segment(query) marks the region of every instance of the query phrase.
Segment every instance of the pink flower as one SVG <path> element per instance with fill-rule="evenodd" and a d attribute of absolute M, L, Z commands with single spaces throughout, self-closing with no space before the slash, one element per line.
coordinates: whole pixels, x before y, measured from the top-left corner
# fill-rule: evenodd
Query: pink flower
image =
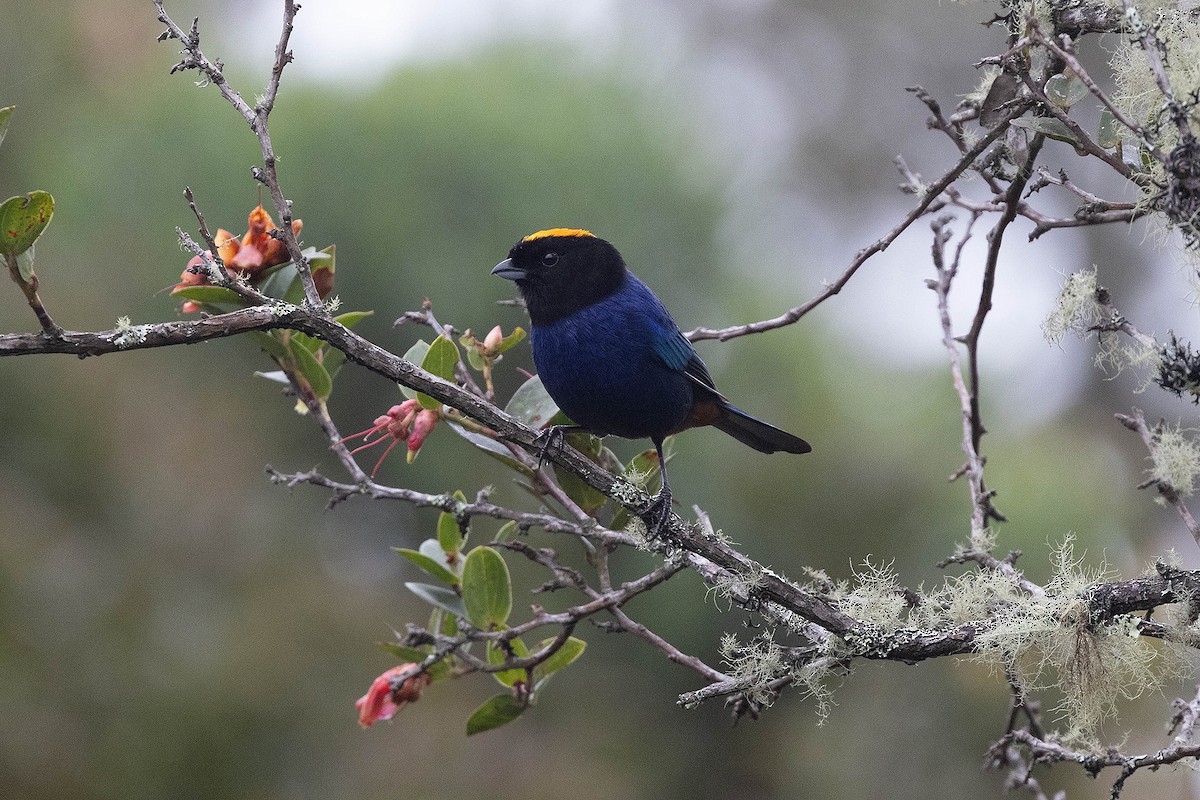
<path fill-rule="evenodd" d="M 416 399 L 410 399 L 401 404 L 392 406 L 385 415 L 376 418 L 370 428 L 343 438 L 342 442 L 361 437 L 365 443 L 350 451 L 353 454 L 386 441 L 390 436 L 392 440 L 376 464 L 371 474 L 372 479 L 389 453 L 401 441 L 408 441 L 408 463 L 412 462 L 428 435 L 436 426 L 439 416 L 439 411 L 422 408 Z"/>
<path fill-rule="evenodd" d="M 407 462 L 412 463 L 428 435 L 436 426 L 439 416 L 437 411 L 423 408 L 416 416 L 407 444 L 408 451 Z"/>
<path fill-rule="evenodd" d="M 427 672 L 400 681 L 399 677 L 417 665 L 413 663 L 405 663 L 388 670 L 374 680 L 367 693 L 354 703 L 359 712 L 359 724 L 364 727 L 371 727 L 375 722 L 390 720 L 406 703 L 418 701 L 424 688 L 430 684 L 431 679 Z"/>

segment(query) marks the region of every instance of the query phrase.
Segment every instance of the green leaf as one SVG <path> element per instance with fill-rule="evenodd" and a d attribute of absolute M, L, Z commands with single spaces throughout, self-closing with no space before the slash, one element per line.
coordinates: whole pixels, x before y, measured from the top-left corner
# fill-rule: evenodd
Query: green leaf
<path fill-rule="evenodd" d="M 335 378 L 346 361 L 346 356 L 342 351 L 330 346 L 321 351 L 319 355 L 322 364 L 330 375 L 331 378 Z"/>
<path fill-rule="evenodd" d="M 405 662 L 420 664 L 431 654 L 422 650 L 388 642 L 379 642 L 381 648 Z M 444 659 L 428 667 L 426 671 L 432 680 L 438 680 L 449 675 L 451 667 Z"/>
<path fill-rule="evenodd" d="M 511 612 L 512 602 L 511 580 L 507 564 L 497 551 L 489 547 L 481 546 L 473 549 L 468 553 L 464 564 L 461 582 L 462 590 L 462 602 L 466 609 L 467 619 L 476 627 L 483 630 L 489 630 L 506 622 Z"/>
<path fill-rule="evenodd" d="M 558 413 L 558 408 L 545 389 L 539 376 L 535 375 L 520 386 L 514 393 L 505 408 L 506 412 L 535 428 L 542 428 Z"/>
<path fill-rule="evenodd" d="M 302 286 L 299 282 L 299 275 L 293 263 L 289 261 L 277 267 L 269 268 L 266 277 L 256 281 L 259 291 L 268 296 L 296 305 L 303 299 Z M 295 285 L 296 290 L 292 290 Z"/>
<path fill-rule="evenodd" d="M 192 285 L 172 289 L 171 296 L 180 298 L 205 305 L 220 305 L 240 307 L 245 305 L 244 301 L 236 292 L 224 287 L 212 285 Z"/>
<path fill-rule="evenodd" d="M 306 348 L 310 352 L 315 354 L 325 343 L 321 340 L 317 338 L 299 331 L 292 331 L 291 338 L 291 342 L 299 344 Z"/>
<path fill-rule="evenodd" d="M 1031 130 L 1057 140 L 1078 146 L 1079 141 L 1067 126 L 1060 119 L 1049 117 L 1024 117 L 1013 120 L 1010 124 L 1014 126 Z"/>
<path fill-rule="evenodd" d="M 1101 111 L 1099 121 L 1097 139 L 1097 144 L 1102 148 L 1107 149 L 1119 146 L 1122 138 L 1121 132 L 1122 128 L 1111 111 L 1106 108 Z"/>
<path fill-rule="evenodd" d="M 423 361 L 430 347 L 429 343 L 422 340 L 417 340 L 409 349 L 405 354 L 403 358 L 413 364 L 420 365 Z M 400 385 L 401 392 L 409 399 L 416 399 L 418 395 L 416 391 L 406 386 Z"/>
<path fill-rule="evenodd" d="M 516 327 L 512 333 L 502 339 L 500 343 L 496 348 L 497 354 L 502 353 L 510 349 L 525 339 L 527 335 L 525 330 L 520 327 Z"/>
<path fill-rule="evenodd" d="M 452 590 L 439 586 L 413 582 L 406 582 L 405 586 L 416 595 L 427 602 L 460 617 L 468 617 L 462 598 Z"/>
<path fill-rule="evenodd" d="M 444 552 L 448 553 L 457 552 L 461 549 L 464 539 L 462 532 L 457 520 L 453 514 L 442 512 L 439 516 L 437 530 L 437 541 Z"/>
<path fill-rule="evenodd" d="M 261 331 L 251 331 L 246 334 L 254 341 L 266 352 L 281 362 L 290 364 L 291 360 L 290 352 L 287 346 L 278 338 L 272 333 Z"/>
<path fill-rule="evenodd" d="M 356 311 L 348 312 L 335 316 L 334 319 L 348 329 L 352 328 L 359 322 L 366 318 L 374 315 L 374 310 L 370 311 Z"/>
<path fill-rule="evenodd" d="M 7 106 L 0 109 L 0 143 L 2 143 L 8 129 L 12 114 L 15 106 Z"/>
<path fill-rule="evenodd" d="M 256 285 L 262 293 L 294 305 L 301 305 L 304 300 L 303 284 L 293 261 L 289 261 L 267 268 L 256 281 Z M 316 269 L 315 262 L 328 258 L 313 247 L 303 248 L 302 253 L 309 262 L 312 270 Z"/>
<path fill-rule="evenodd" d="M 528 476 L 533 476 L 533 471 L 520 461 L 502 444 L 496 440 L 482 434 L 468 430 L 457 423 L 447 421 L 447 425 L 456 433 L 474 446 L 490 456 L 502 462 L 507 466 Z"/>
<path fill-rule="evenodd" d="M 379 646 L 389 653 L 406 662 L 421 663 L 430 653 L 419 649 L 397 644 L 390 642 L 380 642 Z"/>
<path fill-rule="evenodd" d="M 454 576 L 453 584 L 458 584 L 463 562 L 461 553 L 449 553 L 443 550 L 437 539 L 431 538 L 423 541 L 419 548 L 419 552 L 432 559 L 441 565 Z"/>
<path fill-rule="evenodd" d="M 54 211 L 54 199 L 49 193 L 42 191 L 34 191 L 22 196 L 10 197 L 0 205 L 0 255 L 17 255 L 30 248 L 41 235 L 52 219 Z"/>
<path fill-rule="evenodd" d="M 512 669 L 494 673 L 493 676 L 503 685 L 510 688 L 518 682 L 524 682 L 527 677 L 527 671 L 523 669 Z M 502 664 L 507 660 L 508 654 L 498 642 L 488 641 L 486 649 L 487 659 L 489 664 L 495 665 Z M 518 636 L 508 641 L 514 656 L 518 658 L 525 658 L 529 653 L 528 649 Z"/>
<path fill-rule="evenodd" d="M 440 334 L 430 346 L 421 362 L 421 368 L 437 377 L 447 381 L 453 381 L 455 369 L 459 359 L 459 352 L 454 342 Z M 441 408 L 441 402 L 432 397 L 419 392 L 416 396 L 418 401 L 423 408 L 435 410 Z"/>
<path fill-rule="evenodd" d="M 581 655 L 586 647 L 586 642 L 573 636 L 568 638 L 558 650 L 543 662 L 535 667 L 533 672 L 534 682 L 538 681 L 569 665 Z M 538 646 L 538 650 L 545 648 L 555 640 L 551 637 L 542 641 Z"/>
<path fill-rule="evenodd" d="M 1069 77 L 1063 73 L 1058 73 L 1047 80 L 1044 88 L 1047 98 L 1053 103 L 1064 109 L 1069 108 L 1087 96 L 1089 91 L 1086 85 L 1077 77 L 1073 75 Z"/>
<path fill-rule="evenodd" d="M 318 361 L 313 353 L 293 337 L 289 342 L 290 350 L 295 359 L 298 370 L 308 384 L 317 398 L 323 401 L 328 398 L 332 390 L 332 380 L 323 365 Z"/>
<path fill-rule="evenodd" d="M 392 549 L 434 577 L 450 585 L 456 585 L 458 581 L 457 577 L 434 559 L 418 551 L 405 548 L 392 547 Z"/>
<path fill-rule="evenodd" d="M 607 496 L 593 488 L 568 469 L 553 464 L 555 474 L 560 486 L 567 495 L 578 504 L 585 513 L 592 515 L 608 502 Z M 602 445 L 600 439 L 589 434 L 576 433 L 567 435 L 567 441 L 594 462 L 602 465 Z"/>
<path fill-rule="evenodd" d="M 514 721 L 523 713 L 526 707 L 518 701 L 509 693 L 504 693 L 493 696 L 486 701 L 473 712 L 467 722 L 466 731 L 468 736 L 497 728 Z"/>
<path fill-rule="evenodd" d="M 24 281 L 28 283 L 33 277 L 33 267 L 35 256 L 35 245 L 30 245 L 27 249 L 15 256 L 16 261 L 19 274 Z"/>
<path fill-rule="evenodd" d="M 519 533 L 519 526 L 515 521 L 509 520 L 500 527 L 493 538 L 493 543 L 501 543 L 515 539 Z"/>

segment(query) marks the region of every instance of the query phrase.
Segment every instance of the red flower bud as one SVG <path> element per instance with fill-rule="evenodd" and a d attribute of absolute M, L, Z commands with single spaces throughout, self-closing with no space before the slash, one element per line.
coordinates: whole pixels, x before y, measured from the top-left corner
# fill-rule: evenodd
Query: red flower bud
<path fill-rule="evenodd" d="M 396 679 L 417 664 L 407 663 L 390 669 L 374 680 L 367 693 L 354 703 L 359 711 L 359 722 L 362 727 L 369 727 L 380 720 L 390 720 L 406 703 L 418 701 L 424 688 L 432 682 L 428 672 L 408 678 L 396 684 Z"/>
<path fill-rule="evenodd" d="M 428 435 L 436 426 L 439 416 L 437 411 L 429 409 L 422 409 L 416 416 L 411 432 L 408 438 L 408 452 L 407 459 L 408 463 L 412 463 Z"/>

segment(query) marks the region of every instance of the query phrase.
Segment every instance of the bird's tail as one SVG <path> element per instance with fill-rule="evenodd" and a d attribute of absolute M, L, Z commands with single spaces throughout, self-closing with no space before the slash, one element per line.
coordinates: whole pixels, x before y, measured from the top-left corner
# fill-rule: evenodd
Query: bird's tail
<path fill-rule="evenodd" d="M 809 453 L 812 448 L 806 441 L 749 415 L 732 405 L 722 404 L 718 418 L 712 424 L 717 428 L 757 451 L 768 453 L 780 451 L 798 454 Z"/>

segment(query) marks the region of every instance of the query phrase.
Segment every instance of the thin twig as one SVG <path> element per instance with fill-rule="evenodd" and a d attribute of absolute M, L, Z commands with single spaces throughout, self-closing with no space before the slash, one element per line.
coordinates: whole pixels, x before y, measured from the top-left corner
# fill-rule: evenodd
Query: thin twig
<path fill-rule="evenodd" d="M 956 164 L 926 189 L 916 206 L 888 233 L 857 253 L 842 274 L 821 292 L 805 303 L 789 310 L 778 317 L 747 324 L 718 329 L 698 328 L 685 333 L 690 341 L 713 339 L 724 340 L 783 327 L 794 323 L 827 300 L 838 294 L 865 262 L 878 253 L 884 250 L 934 203 L 948 186 L 958 179 L 992 143 L 1002 135 L 1010 122 L 1026 112 L 1029 102 L 1023 101 L 1010 110 L 998 125 L 984 136 L 960 158 Z"/>

